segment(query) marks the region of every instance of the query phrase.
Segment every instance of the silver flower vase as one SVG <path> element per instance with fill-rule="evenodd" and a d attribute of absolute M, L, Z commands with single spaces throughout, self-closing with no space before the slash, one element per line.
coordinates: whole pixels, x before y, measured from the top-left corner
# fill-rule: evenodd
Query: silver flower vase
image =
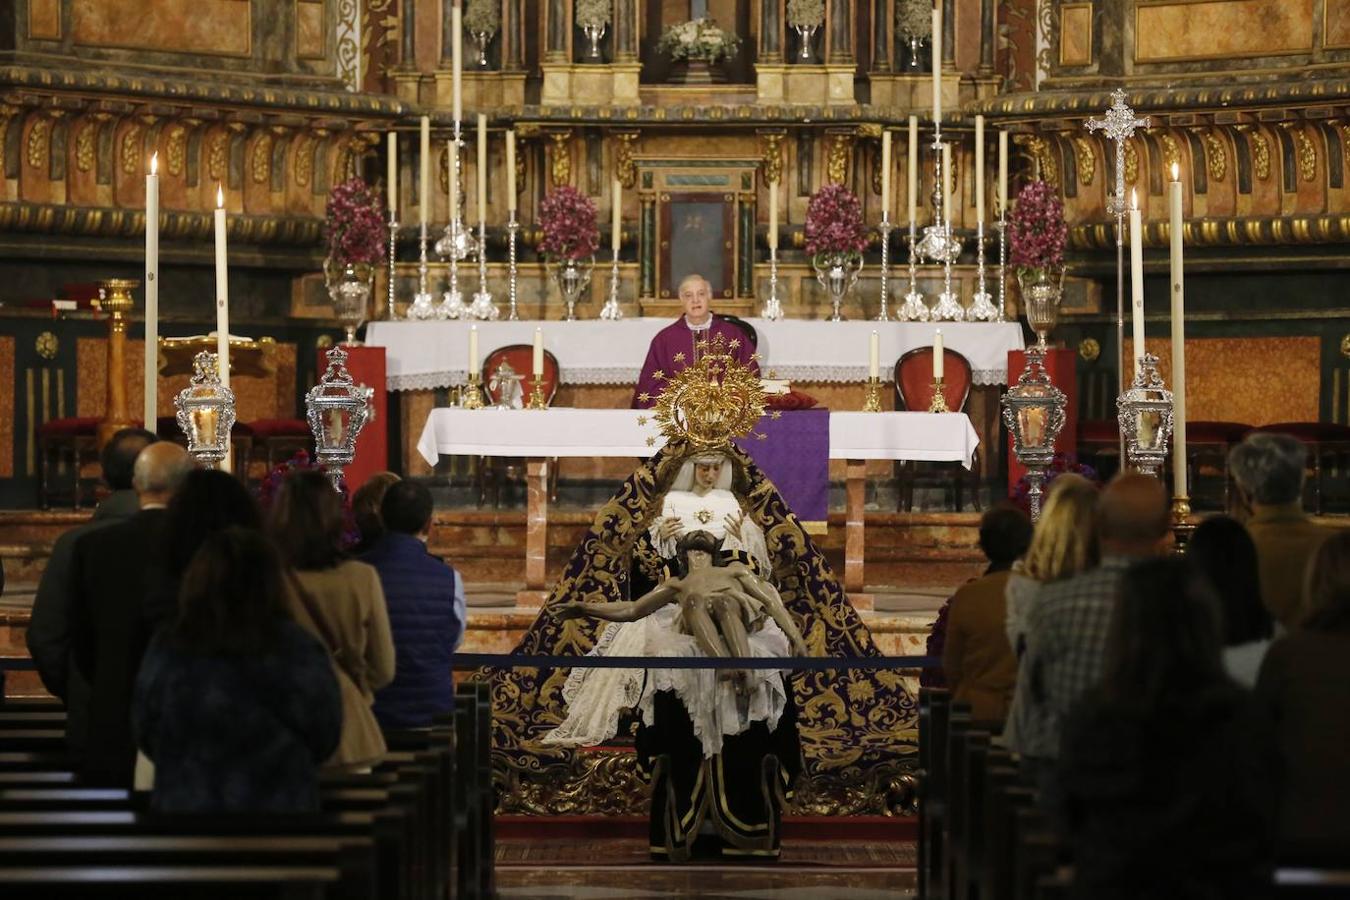
<path fill-rule="evenodd" d="M 355 332 L 368 317 L 369 303 L 373 288 L 374 266 L 363 263 L 342 263 L 330 257 L 324 263 L 325 284 L 334 306 L 335 314 L 345 329 L 347 345 L 355 344 Z"/>
<path fill-rule="evenodd" d="M 1062 268 L 1022 270 L 1017 274 L 1027 321 L 1038 339 L 1037 347 L 1043 352 L 1048 348 L 1047 339 L 1057 323 L 1060 302 L 1062 298 L 1064 272 Z"/>
<path fill-rule="evenodd" d="M 818 253 L 811 262 L 819 283 L 825 288 L 831 299 L 833 312 L 828 321 L 844 321 L 841 306 L 843 299 L 856 283 L 863 266 L 863 259 L 860 253 Z"/>
<path fill-rule="evenodd" d="M 594 267 L 594 257 L 588 257 L 584 259 L 569 259 L 549 264 L 549 273 L 558 286 L 566 306 L 566 321 L 576 321 L 575 306 L 580 297 L 589 286 Z"/>

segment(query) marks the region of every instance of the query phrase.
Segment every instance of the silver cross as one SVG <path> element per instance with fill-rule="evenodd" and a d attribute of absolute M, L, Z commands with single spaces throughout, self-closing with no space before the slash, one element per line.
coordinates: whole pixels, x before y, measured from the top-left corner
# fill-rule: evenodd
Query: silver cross
<path fill-rule="evenodd" d="M 1117 216 L 1123 215 L 1126 208 L 1124 200 L 1124 142 L 1131 137 L 1136 127 L 1149 127 L 1149 117 L 1135 118 L 1134 112 L 1126 103 L 1126 92 L 1122 89 L 1117 89 L 1111 93 L 1113 104 L 1102 119 L 1089 119 L 1086 123 L 1086 128 L 1090 131 L 1102 130 L 1108 139 L 1116 143 L 1115 153 L 1116 183 L 1115 194 L 1108 199 L 1107 210 Z"/>

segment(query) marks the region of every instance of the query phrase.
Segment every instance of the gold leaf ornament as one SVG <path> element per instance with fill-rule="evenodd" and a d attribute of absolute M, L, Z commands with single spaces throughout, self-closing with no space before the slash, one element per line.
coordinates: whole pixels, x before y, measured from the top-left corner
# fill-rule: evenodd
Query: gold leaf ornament
<path fill-rule="evenodd" d="M 698 451 L 728 446 L 733 438 L 750 434 L 764 411 L 764 393 L 758 376 L 736 358 L 733 348 L 720 333 L 706 347 L 695 362 L 668 380 L 654 407 L 654 417 L 667 443 L 685 443 L 691 450 Z"/>

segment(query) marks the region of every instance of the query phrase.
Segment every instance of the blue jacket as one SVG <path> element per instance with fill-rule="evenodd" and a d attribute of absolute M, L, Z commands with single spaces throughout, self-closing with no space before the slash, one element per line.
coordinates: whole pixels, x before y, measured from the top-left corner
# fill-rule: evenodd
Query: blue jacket
<path fill-rule="evenodd" d="M 393 682 L 375 693 L 374 713 L 383 728 L 426 727 L 438 715 L 452 713 L 455 704 L 451 665 L 454 652 L 462 640 L 466 616 L 463 582 L 454 568 L 429 553 L 421 540 L 407 534 L 387 533 L 360 559 L 376 568 L 383 588 L 396 652 L 396 672 Z"/>

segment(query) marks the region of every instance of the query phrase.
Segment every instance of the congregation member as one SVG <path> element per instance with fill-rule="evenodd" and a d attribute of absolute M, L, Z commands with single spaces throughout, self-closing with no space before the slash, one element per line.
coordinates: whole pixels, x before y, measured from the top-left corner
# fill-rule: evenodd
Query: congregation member
<path fill-rule="evenodd" d="M 730 353 L 758 375 L 758 363 L 751 358 L 754 352 L 747 335 L 738 326 L 715 315 L 712 310 L 711 284 L 700 274 L 688 274 L 679 283 L 678 292 L 684 315 L 654 335 L 640 373 L 631 404 L 633 408 L 651 408 L 666 385 L 658 375 L 668 378 L 694 362 L 699 352 L 698 343 L 705 340 L 710 341 L 719 335 L 725 338 Z"/>
<path fill-rule="evenodd" d="M 133 718 L 138 745 L 156 766 L 151 808 L 163 813 L 281 813 L 318 811 L 318 768 L 337 746 L 342 726 L 342 699 L 326 649 L 288 614 L 283 570 L 277 551 L 259 531 L 231 526 L 207 537 L 184 574 L 176 617 L 150 642 L 136 684 Z"/>
<path fill-rule="evenodd" d="M 359 540 L 352 554 L 358 557 L 372 549 L 386 531 L 380 511 L 383 499 L 389 487 L 401 480 L 397 474 L 387 471 L 381 471 L 370 476 L 352 496 L 352 513 L 359 535 Z"/>
<path fill-rule="evenodd" d="M 1018 508 L 1005 505 L 990 510 L 982 516 L 979 531 L 979 547 L 990 562 L 983 575 L 958 589 L 950 601 L 943 658 L 943 666 L 953 701 L 971 705 L 973 720 L 1000 731 L 1011 703 L 1016 674 L 1016 661 L 1006 635 L 1006 589 L 1013 564 L 1025 553 L 1031 539 L 1032 527 L 1028 516 Z"/>
<path fill-rule="evenodd" d="M 1251 511 L 1246 526 L 1256 546 L 1262 598 L 1275 620 L 1286 629 L 1294 627 L 1300 619 L 1300 608 L 1309 562 L 1320 544 L 1331 534 L 1331 530 L 1313 523 L 1301 507 L 1308 451 L 1303 444 L 1292 436 L 1258 432 L 1248 436 L 1230 452 L 1229 465 L 1238 489 L 1239 499 Z"/>
<path fill-rule="evenodd" d="M 1220 603 L 1223 632 L 1223 661 L 1228 674 L 1241 685 L 1249 689 L 1255 686 L 1262 660 L 1272 640 L 1273 621 L 1261 598 L 1256 547 L 1246 529 L 1233 518 L 1219 515 L 1207 518 L 1197 527 L 1186 548 L 1187 558 L 1207 582 Z"/>
<path fill-rule="evenodd" d="M 1280 755 L 1278 833 L 1281 853 L 1295 863 L 1306 856 L 1314 862 L 1346 861 L 1350 854 L 1350 726 L 1350 531 L 1340 531 L 1321 543 L 1312 561 L 1305 605 L 1297 628 L 1275 640 L 1264 658 L 1256 688 L 1257 695 L 1272 717 Z"/>
<path fill-rule="evenodd" d="M 1027 721 L 1035 723 L 1036 735 L 1018 733 L 1028 772 L 1044 787 L 1043 803 L 1053 807 L 1053 760 L 1058 756 L 1063 719 L 1084 692 L 1098 684 L 1101 678 L 1108 627 L 1123 574 L 1132 562 L 1157 556 L 1171 547 L 1171 532 L 1166 491 L 1158 479 L 1136 473 L 1119 475 L 1100 493 L 1095 516 L 1102 560 L 1098 565 L 1066 579 L 1039 586 L 1037 599 L 1026 614 L 1025 649 L 1016 689 L 1017 701 L 1026 704 Z"/>
<path fill-rule="evenodd" d="M 62 533 L 54 543 L 34 597 L 26 644 L 46 691 L 65 702 L 67 713 L 67 739 L 74 754 L 81 754 L 88 713 L 88 687 L 71 661 L 70 612 L 74 594 L 71 578 L 75 543 L 84 535 L 131 518 L 140 508 L 133 482 L 134 465 L 140 452 L 158 439 L 154 433 L 138 428 L 129 428 L 116 431 L 100 453 L 102 477 L 110 492 L 97 506 L 90 521 Z"/>
<path fill-rule="evenodd" d="M 1100 684 L 1086 691 L 1065 718 L 1058 772 L 1058 791 L 1063 834 L 1073 854 L 1075 897 L 1094 900 L 1153 898 L 1242 898 L 1266 896 L 1270 878 L 1270 835 L 1273 815 L 1269 778 L 1274 754 L 1268 728 L 1251 693 L 1229 680 L 1221 659 L 1221 634 L 1217 605 L 1203 576 L 1181 559 L 1155 559 L 1137 563 L 1124 572 L 1103 647 Z"/>
<path fill-rule="evenodd" d="M 342 695 L 343 721 L 341 741 L 326 765 L 336 768 L 367 769 L 385 753 L 387 747 L 372 709 L 374 692 L 388 684 L 395 675 L 395 653 L 384 595 L 378 573 L 369 564 L 345 558 L 342 548 L 344 520 L 341 498 L 322 471 L 301 469 L 285 477 L 270 515 L 270 531 L 289 570 L 291 612 L 297 622 L 317 637 L 329 651 Z"/>
<path fill-rule="evenodd" d="M 362 559 L 377 570 L 388 610 L 396 657 L 394 680 L 375 693 L 374 713 L 383 729 L 428 727 L 435 718 L 454 712 L 452 658 L 463 637 L 466 618 L 466 603 L 462 577 L 455 569 L 427 551 L 433 508 L 431 492 L 423 485 L 402 480 L 389 486 L 380 507 L 386 533 Z"/>
<path fill-rule="evenodd" d="M 136 755 L 130 722 L 131 693 L 146 645 L 161 622 L 161 610 L 148 599 L 163 565 L 165 508 L 192 467 L 185 449 L 169 441 L 147 445 L 136 458 L 132 479 L 140 510 L 124 521 L 84 534 L 74 545 L 71 568 L 70 639 L 74 664 L 89 690 L 83 740 L 84 751 L 78 756 L 81 779 L 94 786 L 132 787 Z"/>
<path fill-rule="evenodd" d="M 1099 492 L 1095 484 L 1082 476 L 1067 472 L 1054 478 L 1024 558 L 1012 571 L 1006 587 L 1006 640 L 1018 663 L 1017 681 L 1025 677 L 1026 622 L 1031 608 L 1037 603 L 1041 588 L 1078 575 L 1097 565 L 1101 557 L 1096 524 L 1096 508 Z M 1052 752 L 1043 744 L 1050 733 L 1048 727 L 1033 719 L 1033 713 L 1041 712 L 1029 702 L 1026 691 L 1015 690 L 1003 735 L 1004 743 L 1029 761 L 1048 757 Z"/>

